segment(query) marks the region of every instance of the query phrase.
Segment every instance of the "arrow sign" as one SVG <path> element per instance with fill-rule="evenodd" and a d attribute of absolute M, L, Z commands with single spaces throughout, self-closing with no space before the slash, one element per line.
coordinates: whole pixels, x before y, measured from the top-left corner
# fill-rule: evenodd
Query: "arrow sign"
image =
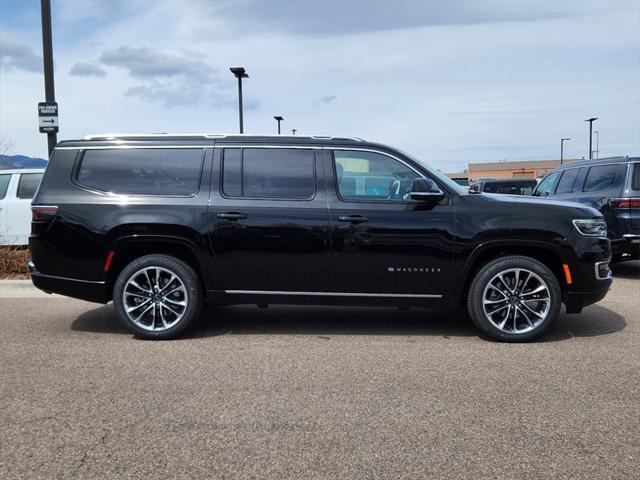
<path fill-rule="evenodd" d="M 38 102 L 39 130 L 42 133 L 56 133 L 59 131 L 58 116 L 58 106 L 56 102 Z"/>

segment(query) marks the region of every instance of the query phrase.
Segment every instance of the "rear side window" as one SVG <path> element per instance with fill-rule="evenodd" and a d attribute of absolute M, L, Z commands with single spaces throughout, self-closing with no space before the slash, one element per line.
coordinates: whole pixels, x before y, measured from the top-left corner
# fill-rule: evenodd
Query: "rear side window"
<path fill-rule="evenodd" d="M 1 174 L 0 177 L 0 200 L 5 198 L 7 193 L 9 183 L 11 179 L 12 174 Z"/>
<path fill-rule="evenodd" d="M 77 178 L 80 184 L 99 191 L 121 194 L 140 195 L 189 196 L 198 192 L 203 159 L 203 149 L 107 149 L 105 150 L 86 150 L 83 156 Z"/>
<path fill-rule="evenodd" d="M 562 194 L 571 193 L 573 190 L 574 184 L 580 170 L 579 168 L 567 169 L 569 170 L 564 171 L 560 179 L 556 190 L 556 194 Z"/>
<path fill-rule="evenodd" d="M 640 191 L 640 163 L 637 163 L 633 164 L 634 169 L 632 176 L 632 189 Z"/>
<path fill-rule="evenodd" d="M 17 192 L 17 198 L 22 199 L 32 199 L 39 185 L 43 175 L 42 173 L 30 173 L 28 174 L 21 174 Z"/>
<path fill-rule="evenodd" d="M 287 199 L 309 199 L 315 195 L 314 153 L 312 149 L 262 148 L 230 148 L 223 151 L 223 192 L 226 196 L 233 197 Z"/>
<path fill-rule="evenodd" d="M 606 189 L 614 185 L 619 167 L 619 165 L 615 164 L 613 165 L 609 165 L 595 166 L 590 168 L 585 181 L 584 191 L 598 191 Z"/>
<path fill-rule="evenodd" d="M 535 190 L 534 196 L 543 197 L 548 197 L 555 182 L 558 176 L 558 171 L 550 174 L 542 180 Z"/>

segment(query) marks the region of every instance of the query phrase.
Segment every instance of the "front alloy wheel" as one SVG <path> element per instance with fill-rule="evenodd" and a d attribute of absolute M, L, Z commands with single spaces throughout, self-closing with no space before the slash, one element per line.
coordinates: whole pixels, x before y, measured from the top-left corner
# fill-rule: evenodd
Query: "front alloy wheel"
<path fill-rule="evenodd" d="M 489 262 L 478 271 L 473 279 L 468 292 L 467 304 L 469 313 L 474 323 L 487 334 L 495 339 L 505 341 L 527 341 L 536 338 L 544 333 L 559 316 L 561 303 L 561 290 L 557 279 L 548 267 L 539 261 L 529 257 L 513 255 L 500 258 Z"/>

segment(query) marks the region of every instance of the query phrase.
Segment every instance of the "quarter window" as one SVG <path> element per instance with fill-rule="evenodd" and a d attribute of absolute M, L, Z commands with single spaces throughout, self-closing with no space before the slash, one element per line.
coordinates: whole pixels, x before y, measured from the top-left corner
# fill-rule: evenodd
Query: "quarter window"
<path fill-rule="evenodd" d="M 11 179 L 12 174 L 3 174 L 1 175 L 0 176 L 0 200 L 5 199 L 8 188 L 9 183 Z"/>
<path fill-rule="evenodd" d="M 632 165 L 634 169 L 632 179 L 632 189 L 635 190 L 640 190 L 640 163 L 636 163 Z"/>
<path fill-rule="evenodd" d="M 534 196 L 543 197 L 548 197 L 555 182 L 558 176 L 558 172 L 555 172 L 550 174 L 541 181 L 534 192 Z"/>
<path fill-rule="evenodd" d="M 194 195 L 198 191 L 203 159 L 203 149 L 119 149 L 89 150 L 85 151 L 77 177 L 80 184 L 101 191 L 119 194 L 143 195 L 186 196 Z"/>
<path fill-rule="evenodd" d="M 42 173 L 30 173 L 28 174 L 21 174 L 17 192 L 17 198 L 22 199 L 32 199 L 39 185 L 43 175 Z"/>
<path fill-rule="evenodd" d="M 372 152 L 340 150 L 335 150 L 334 155 L 338 192 L 341 198 L 355 200 L 392 200 L 403 201 L 408 200 L 413 180 L 421 176 L 404 164 L 386 155 Z"/>
<path fill-rule="evenodd" d="M 613 185 L 614 185 L 619 165 L 613 164 L 615 165 L 609 165 L 595 166 L 590 168 L 585 182 L 584 191 L 598 191 L 606 189 Z"/>
<path fill-rule="evenodd" d="M 312 149 L 263 148 L 229 148 L 223 150 L 223 163 L 222 188 L 225 195 L 235 197 L 289 199 L 311 199 L 315 194 L 314 153 Z"/>
<path fill-rule="evenodd" d="M 564 171 L 559 181 L 557 186 L 556 193 L 559 194 L 571 193 L 573 190 L 574 184 L 580 169 L 574 168 Z"/>

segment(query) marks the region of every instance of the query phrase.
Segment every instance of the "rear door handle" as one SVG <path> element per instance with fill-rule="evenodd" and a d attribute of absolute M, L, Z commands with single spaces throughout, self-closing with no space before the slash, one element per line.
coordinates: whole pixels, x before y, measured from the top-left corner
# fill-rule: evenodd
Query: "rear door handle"
<path fill-rule="evenodd" d="M 340 221 L 353 223 L 357 224 L 358 223 L 363 223 L 368 221 L 367 217 L 360 215 L 349 215 L 347 216 L 339 216 L 338 218 Z"/>
<path fill-rule="evenodd" d="M 218 213 L 217 216 L 218 218 L 232 220 L 238 220 L 247 218 L 247 214 L 235 212 L 228 212 L 226 213 Z"/>

